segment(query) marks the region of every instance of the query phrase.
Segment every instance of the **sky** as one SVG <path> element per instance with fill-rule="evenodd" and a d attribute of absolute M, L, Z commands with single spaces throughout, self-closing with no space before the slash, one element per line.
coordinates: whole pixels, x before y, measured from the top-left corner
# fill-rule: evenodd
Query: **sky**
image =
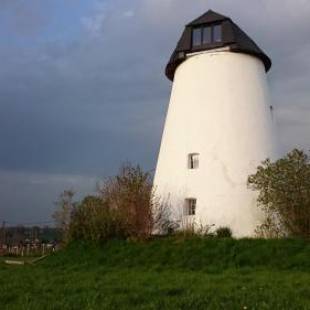
<path fill-rule="evenodd" d="M 306 0 L 194 0 L 0 0 L 0 220 L 13 224 L 48 223 L 58 196 L 65 189 L 74 189 L 80 197 L 95 190 L 97 182 L 116 173 L 121 164 L 128 161 L 140 165 L 147 171 L 155 168 L 165 116 L 170 94 L 171 82 L 164 76 L 164 68 L 186 24 L 210 9 L 231 17 L 273 59 L 273 66 L 268 76 L 273 104 L 278 125 L 278 134 L 282 155 L 296 147 L 309 151 L 310 117 L 310 1 Z"/>

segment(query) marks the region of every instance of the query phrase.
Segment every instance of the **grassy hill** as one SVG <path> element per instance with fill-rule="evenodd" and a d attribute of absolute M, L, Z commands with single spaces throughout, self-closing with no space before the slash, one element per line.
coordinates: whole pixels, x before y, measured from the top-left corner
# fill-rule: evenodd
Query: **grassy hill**
<path fill-rule="evenodd" d="M 0 309 L 310 309 L 310 243 L 302 240 L 263 240 L 203 239 L 197 237 L 188 239 L 167 238 L 141 243 L 112 241 L 100 247 L 81 244 L 73 244 L 66 249 L 33 266 L 6 266 L 0 262 Z"/>

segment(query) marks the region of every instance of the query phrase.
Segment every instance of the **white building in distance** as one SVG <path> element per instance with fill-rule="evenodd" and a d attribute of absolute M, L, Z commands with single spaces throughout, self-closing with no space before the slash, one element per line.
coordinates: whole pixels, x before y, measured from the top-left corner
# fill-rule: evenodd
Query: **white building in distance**
<path fill-rule="evenodd" d="M 256 202 L 257 194 L 247 188 L 247 179 L 250 174 L 255 173 L 257 166 L 267 158 L 276 159 L 277 147 L 274 133 L 273 110 L 270 100 L 266 73 L 271 69 L 271 60 L 231 19 L 212 11 L 209 11 L 186 26 L 182 36 L 166 68 L 166 75 L 173 83 L 171 97 L 166 119 L 154 181 L 154 187 L 159 198 L 172 206 L 175 216 L 186 221 L 204 225 L 226 226 L 230 227 L 235 237 L 253 236 L 256 228 L 261 222 L 262 216 Z"/>

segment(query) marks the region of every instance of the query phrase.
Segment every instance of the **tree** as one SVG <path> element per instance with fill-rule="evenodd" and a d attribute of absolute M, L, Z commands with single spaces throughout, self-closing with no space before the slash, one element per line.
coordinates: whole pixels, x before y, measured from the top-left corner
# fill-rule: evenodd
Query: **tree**
<path fill-rule="evenodd" d="M 153 228 L 153 211 L 154 203 L 151 176 L 149 172 L 145 172 L 138 166 L 135 167 L 130 164 L 124 164 L 121 168 L 118 174 L 114 177 L 108 178 L 99 189 L 100 194 L 104 202 L 109 209 L 116 211 L 122 222 L 122 225 L 126 231 L 128 236 L 140 239 L 143 239 L 151 235 Z"/>
<path fill-rule="evenodd" d="M 81 240 L 95 242 L 101 242 L 115 238 L 125 238 L 127 237 L 125 229 L 124 229 L 122 220 L 117 210 L 109 208 L 100 196 L 86 196 L 74 209 L 71 219 L 69 236 L 70 240 Z"/>
<path fill-rule="evenodd" d="M 94 242 L 102 242 L 111 239 L 124 239 L 129 238 L 143 240 L 149 238 L 153 232 L 168 232 L 172 223 L 170 220 L 170 208 L 168 204 L 161 203 L 155 198 L 152 181 L 152 177 L 149 172 L 145 172 L 138 166 L 133 166 L 130 164 L 124 164 L 117 175 L 106 179 L 98 188 L 97 194 L 93 196 L 86 196 L 82 201 L 77 203 L 73 202 L 74 193 L 71 191 L 65 191 L 61 194 L 59 199 L 56 204 L 58 208 L 54 215 L 57 225 L 63 233 L 64 241 L 69 242 L 75 240 L 82 240 Z"/>
<path fill-rule="evenodd" d="M 248 178 L 248 187 L 259 192 L 258 201 L 259 206 L 265 211 L 266 219 L 261 228 L 266 233 L 277 234 L 282 233 L 294 236 L 310 237 L 310 161 L 309 156 L 300 150 L 294 149 L 283 158 L 272 163 L 268 158 L 257 168 L 257 172 Z"/>
<path fill-rule="evenodd" d="M 69 232 L 71 220 L 72 213 L 76 204 L 73 200 L 74 196 L 75 193 L 71 190 L 65 190 L 64 192 L 60 194 L 58 201 L 54 202 L 57 208 L 58 209 L 54 212 L 53 217 L 56 223 L 57 228 L 60 230 L 64 242 L 67 242 L 69 238 Z"/>

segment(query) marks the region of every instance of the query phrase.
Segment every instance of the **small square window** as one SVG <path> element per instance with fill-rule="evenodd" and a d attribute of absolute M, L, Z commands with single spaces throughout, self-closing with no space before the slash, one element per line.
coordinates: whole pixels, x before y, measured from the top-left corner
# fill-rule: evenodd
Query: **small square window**
<path fill-rule="evenodd" d="M 198 169 L 199 167 L 199 154 L 197 153 L 193 153 L 188 155 L 188 168 L 191 169 Z"/>
<path fill-rule="evenodd" d="M 200 46 L 201 44 L 202 29 L 201 28 L 197 28 L 193 30 L 192 37 L 192 45 L 195 46 Z"/>
<path fill-rule="evenodd" d="M 216 42 L 221 42 L 222 40 L 222 27 L 221 25 L 217 25 L 213 27 L 213 41 Z"/>
<path fill-rule="evenodd" d="M 197 200 L 193 198 L 190 198 L 185 200 L 184 215 L 187 216 L 194 216 L 196 213 L 196 208 Z"/>

